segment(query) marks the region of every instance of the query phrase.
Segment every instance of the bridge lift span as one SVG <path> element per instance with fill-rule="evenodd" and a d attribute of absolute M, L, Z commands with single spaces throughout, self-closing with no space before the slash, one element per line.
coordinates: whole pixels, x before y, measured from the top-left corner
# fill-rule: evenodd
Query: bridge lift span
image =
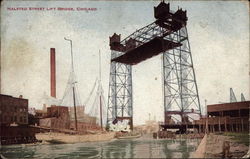
<path fill-rule="evenodd" d="M 162 126 L 166 128 L 170 123 L 171 117 L 173 115 L 179 115 L 181 120 L 181 125 L 187 124 L 189 117 L 188 115 L 193 113 L 201 115 L 201 110 L 197 86 L 190 47 L 186 25 L 188 17 L 187 19 L 186 11 L 179 9 L 175 12 L 170 11 L 170 4 L 163 1 L 156 7 L 154 7 L 154 16 L 156 20 L 152 23 L 136 31 L 121 41 L 121 35 L 114 33 L 114 35 L 110 37 L 111 61 L 109 86 L 108 109 L 107 123 L 115 123 L 120 120 L 128 120 L 132 130 L 133 128 L 133 102 L 132 79 L 132 66 L 137 64 L 156 55 L 163 54 L 163 73 L 164 103 L 164 112 L 165 120 Z"/>

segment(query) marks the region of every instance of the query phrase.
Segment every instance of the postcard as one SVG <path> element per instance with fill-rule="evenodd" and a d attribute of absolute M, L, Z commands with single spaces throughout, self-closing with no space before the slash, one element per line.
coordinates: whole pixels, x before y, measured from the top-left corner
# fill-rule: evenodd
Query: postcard
<path fill-rule="evenodd" d="M 249 1 L 129 1 L 93 1 L 77 0 L 73 1 L 45 0 L 23 1 L 2 0 L 1 5 L 1 41 L 0 90 L 1 158 L 180 158 L 249 157 L 249 110 L 250 104 L 249 97 L 250 91 L 249 60 Z"/>

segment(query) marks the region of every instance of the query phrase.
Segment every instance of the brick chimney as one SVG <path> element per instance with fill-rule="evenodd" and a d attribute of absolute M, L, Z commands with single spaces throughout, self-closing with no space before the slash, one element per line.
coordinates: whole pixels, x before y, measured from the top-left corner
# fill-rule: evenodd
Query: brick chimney
<path fill-rule="evenodd" d="M 51 72 L 50 77 L 51 81 L 50 79 L 51 89 L 51 97 L 55 97 L 56 99 L 56 65 L 55 60 L 56 62 L 55 52 L 55 48 L 50 48 L 50 74 Z"/>

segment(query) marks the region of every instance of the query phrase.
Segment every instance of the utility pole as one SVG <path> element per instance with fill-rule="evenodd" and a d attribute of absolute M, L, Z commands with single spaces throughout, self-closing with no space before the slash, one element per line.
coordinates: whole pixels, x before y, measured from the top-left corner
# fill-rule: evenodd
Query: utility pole
<path fill-rule="evenodd" d="M 101 80 L 101 60 L 100 49 L 99 51 L 99 92 L 100 106 L 100 124 L 102 131 L 103 129 L 102 114 L 102 100 L 101 97 L 102 99 L 102 95 Z"/>
<path fill-rule="evenodd" d="M 78 130 L 77 127 L 77 118 L 76 109 L 75 94 L 75 84 L 76 82 L 74 78 L 74 68 L 73 59 L 72 44 L 72 40 L 70 39 L 64 38 L 65 40 L 70 42 L 71 50 L 71 62 L 73 77 L 72 87 L 73 95 L 73 99 L 74 109 L 75 123 L 75 130 L 77 131 Z"/>

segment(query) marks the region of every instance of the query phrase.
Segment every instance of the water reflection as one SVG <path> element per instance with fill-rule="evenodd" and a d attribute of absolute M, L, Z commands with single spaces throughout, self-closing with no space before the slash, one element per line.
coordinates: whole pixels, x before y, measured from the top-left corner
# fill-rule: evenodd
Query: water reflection
<path fill-rule="evenodd" d="M 8 158 L 56 158 L 60 159 L 73 158 L 189 158 L 190 152 L 194 151 L 199 142 L 198 140 L 163 140 L 145 139 L 141 139 L 127 140 L 116 140 L 108 142 L 82 143 L 72 144 L 50 145 L 24 146 L 2 146 L 1 153 Z"/>

